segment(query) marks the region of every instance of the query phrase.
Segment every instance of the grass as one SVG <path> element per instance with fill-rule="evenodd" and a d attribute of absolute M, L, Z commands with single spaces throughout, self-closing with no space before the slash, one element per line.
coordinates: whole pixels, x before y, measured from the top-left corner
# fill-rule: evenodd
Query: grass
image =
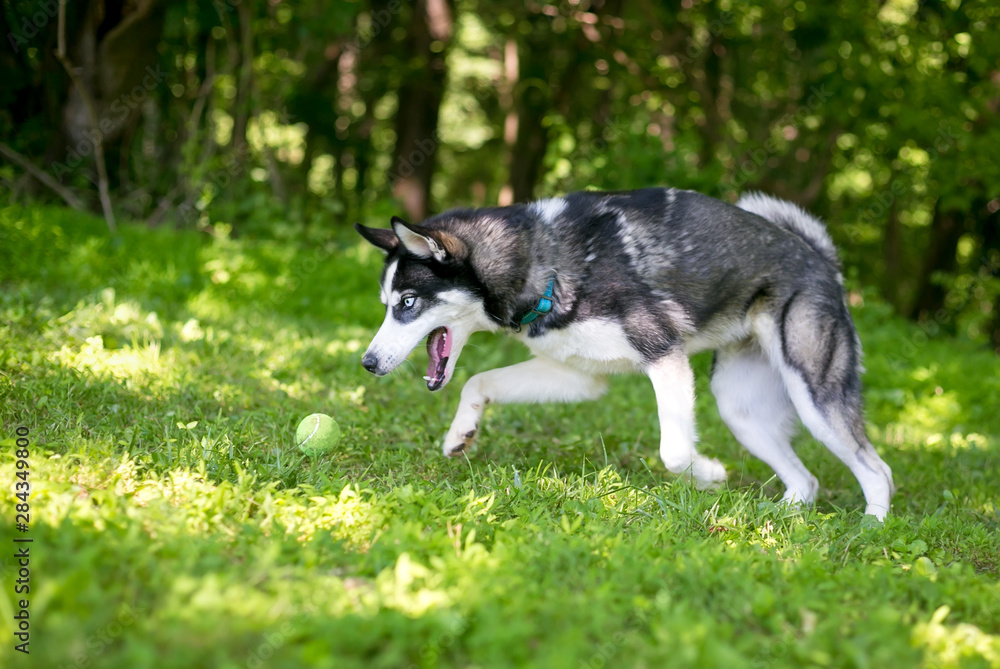
<path fill-rule="evenodd" d="M 990 353 L 902 322 L 864 291 L 854 293 L 855 313 L 866 349 L 870 432 L 898 482 L 893 512 L 883 526 L 863 517 L 861 490 L 848 471 L 805 434 L 796 446 L 823 486 L 816 508 L 798 512 L 773 504 L 782 491 L 767 468 L 743 453 L 719 420 L 707 387 L 708 357 L 697 358 L 702 449 L 726 462 L 731 482 L 721 491 L 700 492 L 668 475 L 656 458 L 657 429 L 652 391 L 643 377 L 616 377 L 606 401 L 584 405 L 490 407 L 478 450 L 469 459 L 445 460 L 437 448 L 467 376 L 526 356 L 513 342 L 476 335 L 451 386 L 432 396 L 420 380 L 423 355 L 387 379 L 369 377 L 358 359 L 382 317 L 376 286 L 380 257 L 351 237 L 311 233 L 267 240 L 232 239 L 223 224 L 201 233 L 127 227 L 110 237 L 98 220 L 60 209 L 0 209 L 0 481 L 6 503 L 0 521 L 0 665 L 46 667 L 812 667 L 1000 667 L 1000 517 L 996 506 L 1000 463 L 1000 364 Z M 30 658 L 13 651 L 14 580 L 14 504 L 16 425 L 30 429 L 32 573 Z M 306 459 L 291 444 L 298 419 L 314 411 L 332 414 L 344 432 L 339 448 L 325 457 Z"/>

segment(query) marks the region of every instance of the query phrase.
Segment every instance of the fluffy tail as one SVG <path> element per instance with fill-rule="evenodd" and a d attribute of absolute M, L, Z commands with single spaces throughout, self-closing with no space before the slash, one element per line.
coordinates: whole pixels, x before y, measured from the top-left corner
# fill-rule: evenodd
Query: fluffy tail
<path fill-rule="evenodd" d="M 793 203 L 760 193 L 754 192 L 742 196 L 735 206 L 757 215 L 802 237 L 817 253 L 831 262 L 839 269 L 840 265 L 835 246 L 822 222 Z"/>

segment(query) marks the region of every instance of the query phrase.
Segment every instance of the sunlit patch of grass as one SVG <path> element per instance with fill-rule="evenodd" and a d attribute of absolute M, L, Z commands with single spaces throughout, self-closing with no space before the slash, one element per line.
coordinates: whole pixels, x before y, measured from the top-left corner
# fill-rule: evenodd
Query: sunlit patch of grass
<path fill-rule="evenodd" d="M 911 430 L 923 430 L 928 431 L 939 430 L 944 426 L 956 424 L 961 418 L 963 412 L 963 408 L 955 393 L 943 393 L 939 395 L 931 395 L 920 398 L 916 398 L 906 403 L 899 417 L 902 424 L 909 426 Z"/>
<path fill-rule="evenodd" d="M 933 615 L 929 621 L 915 626 L 913 636 L 913 644 L 925 649 L 924 662 L 926 666 L 948 668 L 961 667 L 973 660 L 984 661 L 988 667 L 1000 667 L 1000 637 L 985 633 L 976 626 L 965 623 L 954 625 L 946 625 L 945 620 L 950 612 L 949 606 L 941 606 Z"/>
<path fill-rule="evenodd" d="M 83 345 L 74 348 L 64 347 L 54 354 L 53 359 L 78 371 L 87 372 L 121 381 L 157 380 L 167 383 L 171 382 L 170 378 L 164 379 L 168 367 L 178 367 L 176 359 L 165 361 L 161 359 L 159 342 L 153 341 L 138 347 L 127 346 L 116 350 L 106 350 L 102 336 L 98 335 L 86 339 Z"/>

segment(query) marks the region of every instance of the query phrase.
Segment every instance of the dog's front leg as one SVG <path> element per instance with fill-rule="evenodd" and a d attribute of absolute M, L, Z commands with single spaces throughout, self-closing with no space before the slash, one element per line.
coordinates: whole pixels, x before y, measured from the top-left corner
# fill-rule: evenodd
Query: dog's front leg
<path fill-rule="evenodd" d="M 695 446 L 697 439 L 694 410 L 694 377 L 687 357 L 679 348 L 647 366 L 645 371 L 651 380 L 656 396 L 661 434 L 660 455 L 667 469 L 672 473 L 685 475 L 693 479 L 697 488 L 704 489 L 714 487 L 722 483 L 726 477 L 725 469 L 718 461 L 699 454 Z"/>
<path fill-rule="evenodd" d="M 525 362 L 477 374 L 470 378 L 463 388 L 459 408 L 443 443 L 443 454 L 450 456 L 458 455 L 474 443 L 485 405 L 491 402 L 510 403 L 568 402 L 596 399 L 606 391 L 607 385 L 603 377 L 596 377 L 548 358 L 538 357 Z"/>

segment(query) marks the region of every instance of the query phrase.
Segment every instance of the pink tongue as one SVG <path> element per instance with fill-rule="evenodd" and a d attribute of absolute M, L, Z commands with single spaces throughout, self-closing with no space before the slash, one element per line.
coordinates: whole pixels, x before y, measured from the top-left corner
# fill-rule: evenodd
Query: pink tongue
<path fill-rule="evenodd" d="M 436 373 L 439 357 L 436 350 L 438 348 L 433 340 L 428 347 L 429 361 L 427 372 L 427 377 L 434 378 Z"/>
<path fill-rule="evenodd" d="M 433 378 L 437 378 L 439 364 L 450 355 L 451 347 L 451 337 L 446 336 L 447 330 L 443 328 L 433 332 L 427 346 L 429 361 L 427 376 Z"/>

